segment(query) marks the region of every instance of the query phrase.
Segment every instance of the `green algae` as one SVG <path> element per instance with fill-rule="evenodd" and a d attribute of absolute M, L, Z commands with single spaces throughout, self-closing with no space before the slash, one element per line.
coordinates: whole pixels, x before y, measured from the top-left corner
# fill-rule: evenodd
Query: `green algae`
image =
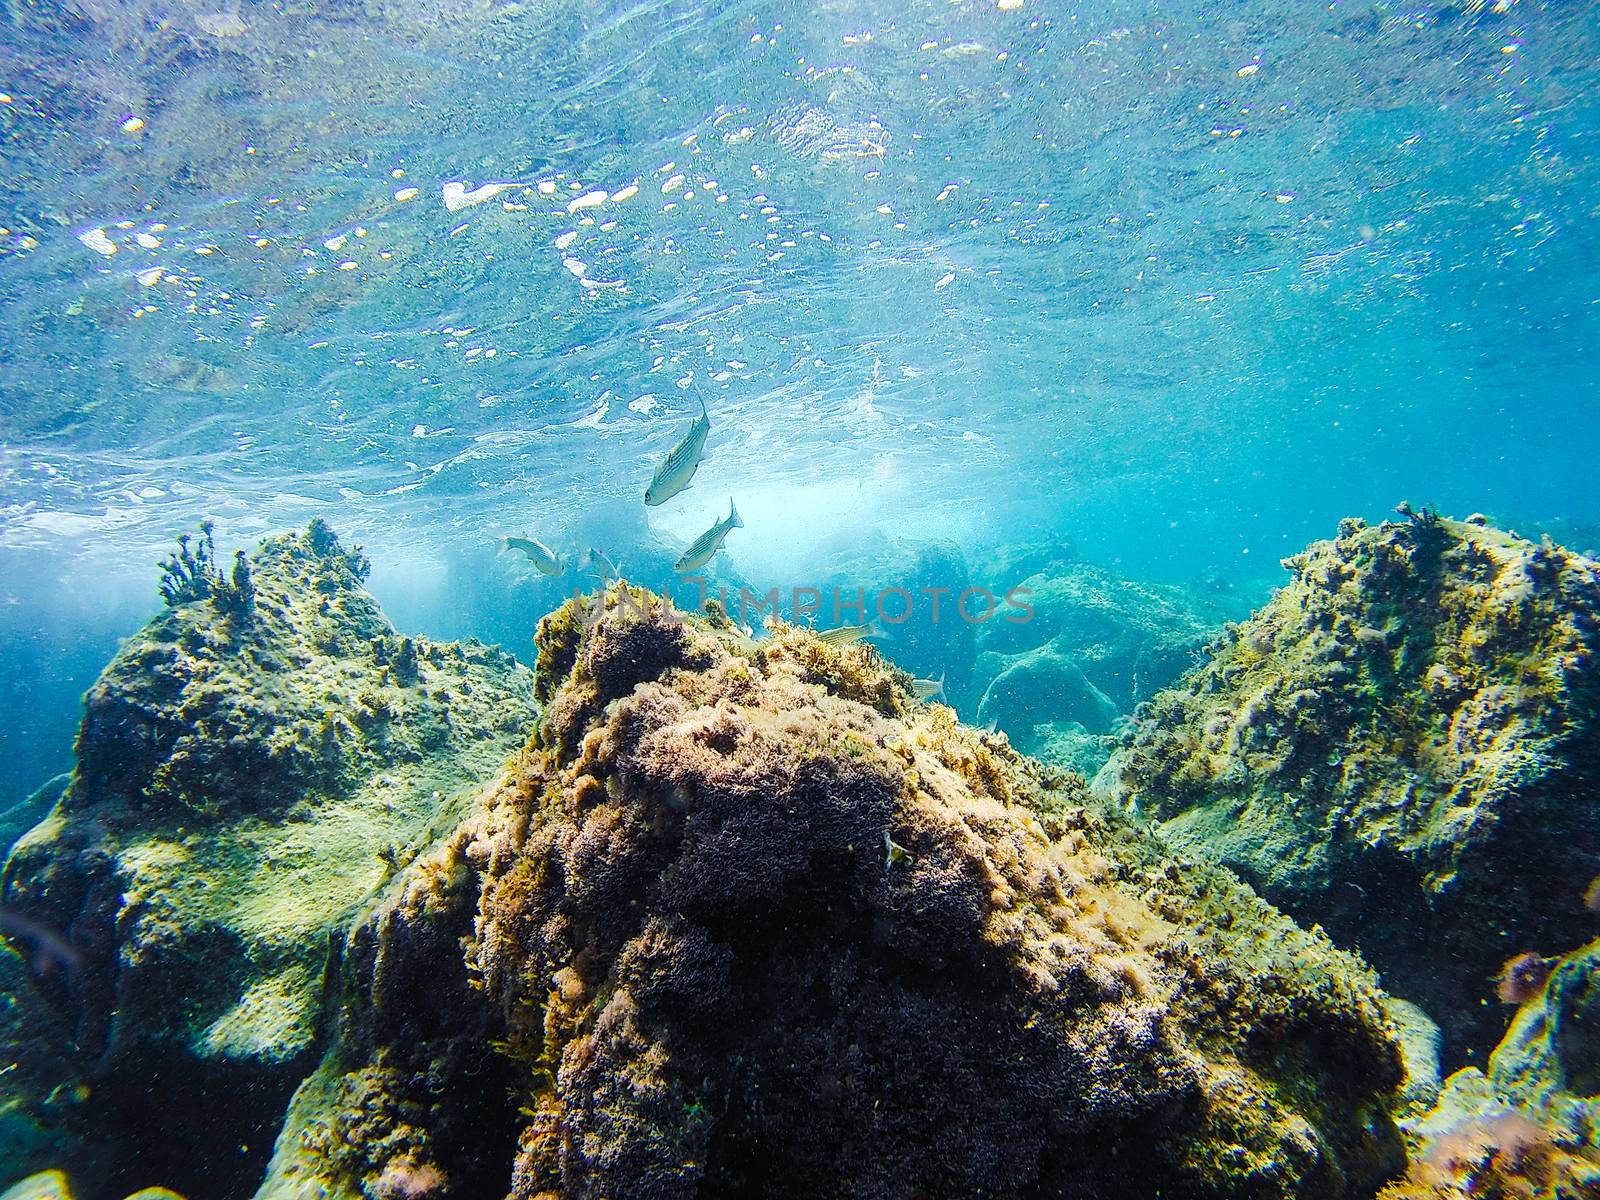
<path fill-rule="evenodd" d="M 317 522 L 306 534 L 268 539 L 249 561 L 254 599 L 248 623 L 209 595 L 180 599 L 125 645 L 86 697 L 77 772 L 52 815 L 17 842 L 4 871 L 5 905 L 85 945 L 72 990 L 46 993 L 71 1038 L 54 1046 L 62 1058 L 109 1080 L 91 1092 L 82 1129 L 124 1128 L 131 1141 L 107 1147 L 114 1176 L 136 1152 L 170 1183 L 189 1178 L 179 1147 L 187 1120 L 194 1136 L 256 1146 L 238 1170 L 260 1169 L 267 1148 L 258 1135 L 314 1060 L 324 1017 L 324 983 L 340 937 L 368 898 L 456 819 L 456 810 L 536 723 L 532 672 L 492 647 L 400 638 L 361 584 L 366 564 Z M 221 1093 L 214 1105 L 174 1106 L 163 1139 L 141 1146 L 140 1099 L 151 1079 L 194 1094 Z"/>
<path fill-rule="evenodd" d="M 1600 811 L 1584 799 L 1600 757 L 1600 726 L 1594 721 L 1600 689 L 1600 567 L 1586 558 L 1480 524 L 1419 516 L 1375 527 L 1347 520 L 1336 538 L 1285 561 L 1295 575 L 1267 606 L 1220 638 L 1207 664 L 1141 709 L 1136 726 L 1097 782 L 1115 801 L 1157 821 L 1171 843 L 1229 866 L 1294 915 L 1326 925 L 1340 942 L 1366 952 L 1394 991 L 1417 1001 L 1444 1026 L 1455 1057 L 1491 1046 L 1503 1026 L 1483 1003 L 1499 963 L 1517 951 L 1574 944 L 1586 935 L 1582 892 L 1595 867 L 1586 850 L 1600 837 Z"/>
<path fill-rule="evenodd" d="M 641 591 L 612 589 L 604 612 L 559 611 L 541 626 L 540 694 L 548 701 L 538 735 L 476 799 L 455 831 L 407 867 L 351 933 L 345 958 L 342 1037 L 294 1102 L 261 1198 L 376 1195 L 394 1179 L 424 1179 L 456 1195 L 467 1176 L 517 1197 L 769 1195 L 1033 1194 L 1071 1181 L 1097 1196 L 1333 1197 L 1366 1194 L 1400 1161 L 1389 1113 L 1402 1068 L 1382 999 L 1361 964 L 1293 925 L 1219 870 L 1173 858 L 1130 825 L 1096 812 L 1082 780 L 1019 757 L 1002 737 L 962 728 L 948 708 L 916 702 L 902 673 L 865 647 L 829 647 L 806 630 L 782 627 L 758 646 L 718 621 L 686 621 Z M 506 1088 L 516 1104 L 464 1120 L 476 1097 Z"/>

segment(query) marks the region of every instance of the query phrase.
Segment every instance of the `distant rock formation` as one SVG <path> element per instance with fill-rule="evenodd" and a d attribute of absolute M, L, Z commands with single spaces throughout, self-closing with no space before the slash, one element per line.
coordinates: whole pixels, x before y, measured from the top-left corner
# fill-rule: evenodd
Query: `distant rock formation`
<path fill-rule="evenodd" d="M 267 1160 L 269 1137 L 290 1094 L 315 1062 L 327 966 L 360 904 L 456 818 L 455 801 L 493 773 L 535 720 L 532 672 L 492 646 L 435 643 L 398 636 L 361 584 L 364 562 L 318 521 L 303 534 L 269 539 L 229 580 L 191 568 L 165 611 L 124 646 L 87 695 L 75 776 L 50 815 L 16 844 L 2 877 L 6 934 L 23 950 L 50 1020 L 67 1029 L 52 1046 L 11 1042 L 29 1077 L 0 1076 L 0 1133 L 34 1122 L 55 1148 L 68 1129 L 81 1138 L 68 1165 L 90 1185 L 100 1175 L 122 1192 L 157 1182 L 196 1196 L 248 1195 Z M 33 1160 L 20 1132 L 2 1171 L 25 1171 Z M 49 1078 L 40 1060 L 70 1065 L 75 1078 Z"/>
<path fill-rule="evenodd" d="M 977 629 L 976 723 L 1004 729 L 1023 752 L 1092 775 L 1102 766 L 1120 739 L 1123 723 L 1136 707 L 1198 663 L 1202 650 L 1229 618 L 1247 613 L 1246 600 L 1235 594 L 1205 594 L 1174 586 L 1137 583 L 1087 563 L 1054 557 L 1015 584 L 1025 596 L 1029 614 L 1027 621 L 989 620 Z"/>
<path fill-rule="evenodd" d="M 1379 997 L 1362 965 L 1266 906 L 1223 871 L 1173 860 L 1131 827 L 1095 814 L 1081 778 L 1049 772 L 910 695 L 908 679 L 866 646 L 828 647 L 807 631 L 783 627 L 758 644 L 724 621 L 685 622 L 648 592 L 612 587 L 603 608 L 568 604 L 540 624 L 537 692 L 545 707 L 537 737 L 476 800 L 456 830 L 405 868 L 343 940 L 337 1040 L 295 1099 L 259 1200 L 504 1195 L 526 1200 L 735 1196 L 1200 1198 L 1368 1197 L 1402 1166 L 1390 1112 L 1403 1070 Z"/>
<path fill-rule="evenodd" d="M 1140 710 L 1137 728 L 1097 781 L 1118 801 L 1159 822 L 1169 842 L 1235 869 L 1269 899 L 1305 922 L 1321 922 L 1340 944 L 1360 949 L 1382 973 L 1387 988 L 1417 1002 L 1444 1027 L 1450 1056 L 1488 1051 L 1505 1027 L 1492 993 L 1499 965 L 1518 951 L 1560 952 L 1591 937 L 1596 917 L 1584 907 L 1584 890 L 1600 865 L 1600 566 L 1550 543 L 1534 544 L 1474 520 L 1452 521 L 1424 512 L 1374 527 L 1348 519 L 1334 539 L 1285 561 L 1295 576 L 1263 610 L 1226 633 L 1208 664 Z"/>

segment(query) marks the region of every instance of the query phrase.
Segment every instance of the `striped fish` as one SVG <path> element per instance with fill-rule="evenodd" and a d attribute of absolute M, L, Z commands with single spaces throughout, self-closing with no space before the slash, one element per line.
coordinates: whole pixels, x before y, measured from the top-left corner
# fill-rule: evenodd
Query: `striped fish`
<path fill-rule="evenodd" d="M 525 554 L 539 572 L 545 575 L 560 575 L 566 567 L 562 557 L 534 538 L 513 536 L 501 538 L 501 551 L 516 550 Z"/>
<path fill-rule="evenodd" d="M 727 518 L 716 522 L 696 539 L 676 562 L 674 568 L 676 572 L 682 573 L 698 570 L 711 560 L 727 535 L 733 528 L 742 528 L 744 524 L 730 497 L 730 512 Z"/>
<path fill-rule="evenodd" d="M 582 569 L 594 575 L 603 586 L 614 579 L 619 580 L 623 578 L 620 565 L 612 562 L 605 554 L 591 546 L 587 550 L 580 564 Z"/>
<path fill-rule="evenodd" d="M 702 414 L 694 419 L 682 439 L 657 467 L 644 495 L 644 501 L 647 506 L 658 506 L 688 487 L 701 461 L 710 428 L 709 417 L 702 399 Z"/>
<path fill-rule="evenodd" d="M 840 626 L 817 633 L 818 640 L 825 644 L 836 648 L 853 644 L 867 638 L 878 638 L 883 636 L 883 629 L 876 620 L 866 624 Z"/>

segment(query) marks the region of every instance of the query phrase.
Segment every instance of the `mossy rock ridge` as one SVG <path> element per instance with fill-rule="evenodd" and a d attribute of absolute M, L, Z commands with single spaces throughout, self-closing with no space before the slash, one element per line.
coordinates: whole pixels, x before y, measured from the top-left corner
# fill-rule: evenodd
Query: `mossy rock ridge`
<path fill-rule="evenodd" d="M 1135 729 L 1096 781 L 1115 801 L 1159 822 L 1173 844 L 1231 867 L 1297 919 L 1324 924 L 1339 943 L 1358 949 L 1379 969 L 1389 989 L 1419 1003 L 1444 1027 L 1451 1060 L 1486 1054 L 1504 1030 L 1505 1018 L 1492 1002 L 1493 980 L 1502 962 L 1518 952 L 1558 953 L 1588 939 L 1594 926 L 1583 896 L 1600 863 L 1600 564 L 1547 542 L 1533 543 L 1474 520 L 1452 521 L 1429 512 L 1375 526 L 1348 519 L 1337 536 L 1285 561 L 1294 576 L 1269 604 L 1221 638 L 1207 664 L 1142 708 Z"/>
<path fill-rule="evenodd" d="M 9 920 L 20 923 L 33 991 L 63 1030 L 50 1052 L 72 1068 L 70 1086 L 10 1097 L 18 1110 L 51 1117 L 64 1094 L 83 1097 L 71 1118 L 81 1140 L 75 1159 L 100 1163 L 105 1196 L 157 1185 L 198 1197 L 243 1197 L 257 1186 L 289 1096 L 321 1055 L 327 973 L 354 918 L 399 869 L 457 823 L 462 804 L 538 723 L 532 671 L 492 646 L 400 637 L 362 585 L 366 562 L 316 520 L 306 532 L 268 539 L 238 570 L 252 581 L 244 595 L 181 597 L 126 643 L 86 696 L 76 772 L 50 814 L 16 843 L 3 871 L 3 903 Z"/>
<path fill-rule="evenodd" d="M 755 643 L 721 618 L 686 619 L 650 593 L 622 586 L 551 615 L 540 626 L 539 692 L 547 701 L 538 735 L 475 801 L 455 831 L 410 865 L 346 940 L 341 1036 L 296 1098 L 260 1198 L 508 1195 L 524 1200 L 754 1196 L 1208 1198 L 1369 1197 L 1403 1165 L 1391 1112 L 1402 1077 L 1399 1051 L 1370 972 L 1319 934 L 1303 931 L 1217 868 L 1173 859 L 1158 843 L 1094 808 L 1084 782 L 1015 755 L 1004 738 L 962 727 L 948 708 L 916 702 L 906 676 L 865 646 L 831 647 L 793 627 Z"/>

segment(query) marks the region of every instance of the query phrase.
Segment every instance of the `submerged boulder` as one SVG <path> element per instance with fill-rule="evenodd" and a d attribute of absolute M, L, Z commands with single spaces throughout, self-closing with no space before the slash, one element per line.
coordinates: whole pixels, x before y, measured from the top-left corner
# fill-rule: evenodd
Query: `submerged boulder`
<path fill-rule="evenodd" d="M 864 646 L 829 647 L 806 630 L 784 627 L 757 644 L 723 621 L 687 621 L 648 593 L 620 586 L 586 608 L 571 602 L 540 624 L 538 691 L 546 706 L 537 737 L 479 797 L 457 829 L 398 876 L 344 940 L 340 1038 L 295 1099 L 259 1199 L 506 1195 L 525 1200 L 730 1196 L 1240 1198 L 1370 1196 L 1401 1164 L 1390 1108 L 1401 1080 L 1401 1058 L 1369 973 L 1320 934 L 1302 931 L 1220 870 L 1171 859 L 1158 844 L 1092 809 L 1081 778 L 1052 773 L 909 694 L 909 679 Z"/>
<path fill-rule="evenodd" d="M 52 778 L 36 789 L 24 800 L 0 812 L 0 862 L 19 837 L 44 817 L 61 797 L 70 782 L 70 773 L 62 773 Z"/>
<path fill-rule="evenodd" d="M 453 797 L 490 775 L 535 718 L 532 672 L 496 649 L 476 644 L 438 644 L 398 636 L 361 584 L 365 563 L 318 520 L 304 534 L 269 539 L 226 580 L 197 568 L 164 581 L 171 605 L 125 645 L 86 696 L 76 772 L 51 814 L 15 845 L 2 876 L 7 933 L 30 954 L 34 988 L 65 1031 L 48 1053 L 73 1065 L 82 1099 L 73 1118 L 86 1140 L 74 1168 L 91 1160 L 121 1192 L 156 1183 L 207 1196 L 246 1195 L 260 1175 L 287 1097 L 315 1062 L 325 974 L 333 948 L 364 900 L 455 818 Z M 55 1087 L 51 1104 L 14 1094 L 17 1108 L 50 1123 L 64 1089 Z M 6 1159 L 0 1172 L 22 1171 L 34 1160 Z"/>
<path fill-rule="evenodd" d="M 1230 593 L 1203 593 L 1176 586 L 1136 583 L 1087 563 L 1041 552 L 1038 556 L 1015 555 L 1016 570 L 1039 567 L 1012 586 L 1011 596 L 1025 609 L 977 626 L 976 723 L 1004 729 L 1021 751 L 1090 775 L 1101 767 L 1116 745 L 1122 724 L 1136 706 L 1176 680 L 1197 662 L 1203 649 L 1227 620 L 1249 611 L 1240 597 Z"/>
<path fill-rule="evenodd" d="M 1137 727 L 1098 780 L 1113 797 L 1159 823 L 1168 841 L 1237 870 L 1272 902 L 1366 954 L 1392 990 L 1417 1002 L 1444 1027 L 1451 1056 L 1487 1051 L 1505 1027 L 1489 996 L 1500 964 L 1519 951 L 1559 951 L 1588 939 L 1596 921 L 1582 898 L 1600 863 L 1600 565 L 1548 543 L 1535 544 L 1481 524 L 1421 514 L 1375 527 L 1346 520 L 1338 536 L 1286 561 L 1294 579 L 1249 621 L 1229 629 L 1208 664 L 1140 710 Z"/>
<path fill-rule="evenodd" d="M 1559 1197 L 1568 1200 L 1600 1200 L 1600 975 L 1599 940 L 1545 966 L 1544 980 L 1521 1005 L 1506 1035 L 1489 1060 L 1486 1070 L 1468 1066 L 1450 1078 L 1432 1110 L 1405 1124 L 1412 1151 L 1408 1175 L 1383 1192 L 1381 1200 L 1465 1200 L 1474 1196 Z"/>

